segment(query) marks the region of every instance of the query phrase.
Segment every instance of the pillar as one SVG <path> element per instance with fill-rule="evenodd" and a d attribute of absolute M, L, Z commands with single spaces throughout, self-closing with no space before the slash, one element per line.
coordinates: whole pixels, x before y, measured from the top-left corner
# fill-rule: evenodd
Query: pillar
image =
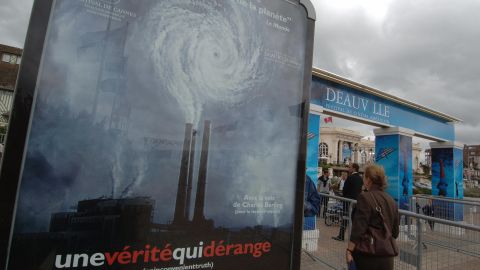
<path fill-rule="evenodd" d="M 431 158 L 432 162 L 431 166 L 432 174 L 432 195 L 437 196 L 442 196 L 454 199 L 463 199 L 464 192 L 463 181 L 463 144 L 455 142 L 436 142 L 430 143 L 431 151 Z M 463 207 L 461 204 L 447 203 L 443 203 L 443 205 L 437 205 L 437 208 L 442 208 L 444 214 L 441 218 L 458 221 L 463 220 Z M 436 204 L 440 204 L 440 201 L 435 201 Z"/>
<path fill-rule="evenodd" d="M 337 144 L 337 164 L 342 164 L 343 162 L 343 141 L 341 140 L 339 140 Z"/>
<path fill-rule="evenodd" d="M 307 140 L 306 173 L 312 180 L 315 184 L 315 188 L 317 186 L 318 176 L 318 163 L 319 151 L 318 153 L 320 130 L 320 115 L 312 113 L 310 113 L 309 116 Z M 302 248 L 310 252 L 316 251 L 318 246 L 319 231 L 316 227 L 316 216 L 312 217 L 304 217 L 304 225 L 302 237 Z"/>
<path fill-rule="evenodd" d="M 391 128 L 382 128 L 374 130 L 375 137 L 375 162 L 384 168 L 388 182 L 387 191 L 397 203 L 399 208 L 407 210 L 409 209 L 409 199 L 413 193 L 412 152 L 412 140 L 413 132 L 407 129 L 396 127 Z"/>
<path fill-rule="evenodd" d="M 311 113 L 309 115 L 308 132 L 307 139 L 308 137 L 307 146 L 306 173 L 312 180 L 317 187 L 318 175 L 318 160 L 319 154 L 318 150 L 320 137 L 319 139 L 320 119 L 320 115 Z M 304 224 L 304 230 L 312 230 L 316 228 L 316 217 L 305 217 Z"/>

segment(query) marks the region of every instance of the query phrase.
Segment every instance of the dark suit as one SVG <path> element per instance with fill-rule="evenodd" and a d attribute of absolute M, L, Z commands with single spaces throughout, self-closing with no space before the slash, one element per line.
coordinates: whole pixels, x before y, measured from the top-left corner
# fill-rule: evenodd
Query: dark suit
<path fill-rule="evenodd" d="M 343 191 L 343 197 L 355 200 L 357 200 L 359 195 L 362 191 L 363 184 L 363 180 L 358 172 L 353 172 L 345 181 Z M 337 237 L 343 240 L 345 232 L 347 225 L 347 220 L 343 218 L 340 228 L 339 234 Z M 345 202 L 343 206 L 344 216 L 348 215 L 349 203 Z M 351 218 L 353 219 L 355 209 L 353 209 Z"/>
<path fill-rule="evenodd" d="M 357 200 L 360 193 L 361 193 L 363 184 L 363 180 L 359 173 L 354 173 L 347 177 L 347 178 L 344 184 L 343 193 L 343 197 L 351 199 Z"/>

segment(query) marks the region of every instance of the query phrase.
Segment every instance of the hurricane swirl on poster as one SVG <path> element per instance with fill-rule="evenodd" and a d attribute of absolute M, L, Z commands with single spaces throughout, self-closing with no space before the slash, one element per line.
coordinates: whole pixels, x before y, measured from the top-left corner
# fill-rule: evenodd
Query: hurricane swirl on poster
<path fill-rule="evenodd" d="M 242 102 L 251 95 L 257 83 L 265 78 L 261 68 L 261 57 L 263 46 L 260 36 L 251 32 L 255 23 L 255 16 L 233 1 L 179 0 L 181 1 L 162 1 L 154 6 L 144 20 L 145 31 L 152 40 L 148 43 L 157 78 L 166 89 L 176 100 L 182 108 L 186 121 L 198 126 L 204 106 L 212 103 L 216 104 L 233 105 Z"/>

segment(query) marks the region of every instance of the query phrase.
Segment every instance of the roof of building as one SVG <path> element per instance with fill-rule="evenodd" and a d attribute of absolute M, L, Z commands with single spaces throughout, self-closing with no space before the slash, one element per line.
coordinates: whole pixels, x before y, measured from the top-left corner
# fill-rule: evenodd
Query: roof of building
<path fill-rule="evenodd" d="M 0 44 L 0 52 L 4 52 L 18 55 L 22 55 L 23 50 L 19 48 L 6 45 Z"/>

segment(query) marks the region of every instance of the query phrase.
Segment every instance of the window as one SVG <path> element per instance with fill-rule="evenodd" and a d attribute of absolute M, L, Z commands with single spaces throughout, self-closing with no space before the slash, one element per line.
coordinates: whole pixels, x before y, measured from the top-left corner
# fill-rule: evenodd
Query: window
<path fill-rule="evenodd" d="M 328 145 L 326 143 L 322 142 L 321 144 L 320 142 L 319 148 L 319 152 L 320 158 L 327 158 L 328 156 Z"/>
<path fill-rule="evenodd" d="M 4 53 L 2 56 L 2 61 L 5 62 L 9 63 L 10 61 L 10 54 Z"/>
<path fill-rule="evenodd" d="M 7 53 L 3 53 L 2 56 L 1 61 L 4 62 L 12 64 L 19 64 L 21 59 L 21 56 L 16 55 Z"/>
<path fill-rule="evenodd" d="M 16 64 L 17 62 L 17 55 L 10 55 L 10 61 L 8 61 L 12 64 Z"/>
<path fill-rule="evenodd" d="M 361 164 L 366 164 L 368 160 L 367 159 L 367 154 L 365 150 L 362 150 L 361 153 Z"/>

